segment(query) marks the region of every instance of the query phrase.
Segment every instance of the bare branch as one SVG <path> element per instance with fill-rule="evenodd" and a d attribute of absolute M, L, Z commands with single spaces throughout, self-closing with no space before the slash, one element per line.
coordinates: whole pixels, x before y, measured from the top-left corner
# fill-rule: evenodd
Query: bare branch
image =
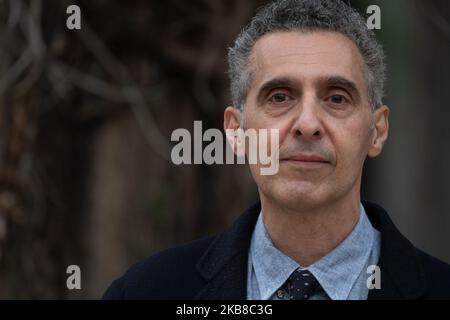
<path fill-rule="evenodd" d="M 121 86 L 121 92 L 127 103 L 130 104 L 134 116 L 147 142 L 159 155 L 165 159 L 169 160 L 170 146 L 165 137 L 158 128 L 154 120 L 144 96 L 138 87 L 130 77 L 127 69 L 123 64 L 107 47 L 103 42 L 89 27 L 85 21 L 83 27 L 83 31 L 77 33 L 84 44 L 97 59 L 97 60 L 108 73 L 115 77 Z"/>

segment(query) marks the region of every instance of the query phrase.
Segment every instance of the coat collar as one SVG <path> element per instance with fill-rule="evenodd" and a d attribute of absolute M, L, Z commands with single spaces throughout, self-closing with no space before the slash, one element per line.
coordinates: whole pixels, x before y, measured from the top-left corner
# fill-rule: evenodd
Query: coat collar
<path fill-rule="evenodd" d="M 196 266 L 199 272 L 208 283 L 197 296 L 198 299 L 219 300 L 227 299 L 232 300 L 246 300 L 248 252 L 251 238 L 261 207 L 260 201 L 246 210 L 230 228 L 219 234 L 198 262 Z"/>
<path fill-rule="evenodd" d="M 391 299 L 418 299 L 425 294 L 426 288 L 425 278 L 422 263 L 417 250 L 410 241 L 405 238 L 395 226 L 385 210 L 382 207 L 364 200 L 363 204 L 373 226 L 381 232 L 381 251 L 379 265 L 381 272 L 381 289 L 377 290 L 370 290 L 368 300 Z"/>
<path fill-rule="evenodd" d="M 248 208 L 230 228 L 219 234 L 198 262 L 196 266 L 198 271 L 207 282 L 207 284 L 196 297 L 197 299 L 220 300 L 246 300 L 248 252 L 253 231 L 262 205 L 258 202 L 252 206 Z M 424 295 L 426 286 L 423 270 L 417 251 L 413 246 L 396 228 L 384 209 L 377 205 L 363 200 L 363 205 L 372 224 L 381 234 L 381 249 L 379 266 L 381 271 L 381 289 L 374 289 L 369 292 L 368 300 L 387 299 L 417 299 Z"/>

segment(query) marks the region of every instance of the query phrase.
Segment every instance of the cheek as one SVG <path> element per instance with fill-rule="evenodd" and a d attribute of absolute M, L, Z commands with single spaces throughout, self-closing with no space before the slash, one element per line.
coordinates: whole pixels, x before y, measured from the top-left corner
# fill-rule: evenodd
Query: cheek
<path fill-rule="evenodd" d="M 245 114 L 245 118 L 246 128 L 265 129 L 275 128 L 279 128 L 279 124 L 277 120 L 272 117 L 269 116 L 262 111 L 256 110 L 257 109 L 253 106 L 248 106 Z"/>
<path fill-rule="evenodd" d="M 357 126 L 350 127 L 350 129 L 342 130 L 337 135 L 335 144 L 336 148 L 337 165 L 347 173 L 353 171 L 358 172 L 360 171 L 367 156 L 369 146 L 368 143 L 369 139 L 368 128 Z"/>
<path fill-rule="evenodd" d="M 263 113 L 256 114 L 252 111 L 249 110 L 248 114 L 246 115 L 245 126 L 245 130 L 251 129 L 255 129 L 257 134 L 264 135 L 266 136 L 267 149 L 270 155 L 272 151 L 272 147 L 275 147 L 275 149 L 281 148 L 283 144 L 288 137 L 290 131 L 289 124 L 285 119 L 275 119 L 267 116 Z"/>

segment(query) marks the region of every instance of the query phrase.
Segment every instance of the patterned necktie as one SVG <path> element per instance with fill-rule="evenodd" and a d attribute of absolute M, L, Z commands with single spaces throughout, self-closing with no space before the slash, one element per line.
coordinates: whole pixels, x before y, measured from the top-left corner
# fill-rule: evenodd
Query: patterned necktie
<path fill-rule="evenodd" d="M 314 276 L 307 270 L 303 270 L 297 269 L 299 270 L 294 271 L 288 280 L 287 283 L 289 295 L 290 300 L 308 300 L 320 285 Z"/>

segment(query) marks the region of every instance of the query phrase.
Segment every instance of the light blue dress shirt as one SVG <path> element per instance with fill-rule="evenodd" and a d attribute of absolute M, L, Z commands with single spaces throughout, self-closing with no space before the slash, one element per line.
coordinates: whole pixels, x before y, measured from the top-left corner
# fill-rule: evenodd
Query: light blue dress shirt
<path fill-rule="evenodd" d="M 366 269 L 371 265 L 377 265 L 379 260 L 381 243 L 380 233 L 372 226 L 362 204 L 360 204 L 360 215 L 357 223 L 346 239 L 331 252 L 307 268 L 315 277 L 323 288 L 322 292 L 311 296 L 311 300 L 329 299 L 336 300 L 366 300 L 369 292 L 367 281 L 370 275 Z M 287 295 L 283 296 L 283 292 L 278 290 L 296 269 L 305 269 L 292 259 L 284 254 L 274 246 L 263 223 L 261 212 L 253 232 L 249 251 L 247 287 L 247 300 L 287 300 Z"/>

